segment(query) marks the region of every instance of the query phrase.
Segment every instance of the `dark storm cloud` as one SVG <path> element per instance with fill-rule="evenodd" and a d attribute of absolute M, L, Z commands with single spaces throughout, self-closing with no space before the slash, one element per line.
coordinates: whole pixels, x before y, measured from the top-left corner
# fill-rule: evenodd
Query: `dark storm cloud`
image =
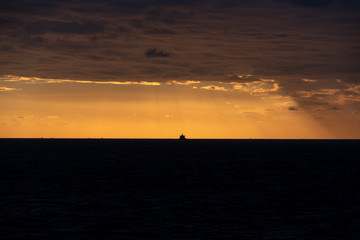
<path fill-rule="evenodd" d="M 127 27 L 121 26 L 119 26 L 119 28 L 118 26 L 116 30 L 121 33 L 130 33 L 131 31 L 131 29 Z"/>
<path fill-rule="evenodd" d="M 69 78 L 99 81 L 103 79 L 168 81 L 169 79 L 219 81 L 244 83 L 258 81 L 262 78 L 267 79 L 274 79 L 281 84 L 282 90 L 291 93 L 301 90 L 308 91 L 312 88 L 336 87 L 335 78 L 354 84 L 360 83 L 360 30 L 359 5 L 352 0 L 314 1 L 284 0 L 280 1 L 264 0 L 221 1 L 215 0 L 179 1 L 161 0 L 61 1 L 14 1 L 0 2 L 0 45 L 1 49 L 0 62 L 7 64 L 0 66 L 0 75 L 38 76 L 63 79 Z M 316 84 L 307 84 L 300 80 L 305 78 L 319 80 Z"/>
<path fill-rule="evenodd" d="M 40 34 L 44 33 L 49 32 L 64 34 L 68 33 L 85 34 L 100 33 L 104 31 L 103 27 L 97 23 L 89 22 L 78 23 L 76 22 L 70 22 L 48 21 L 42 21 L 40 22 L 32 23 L 25 27 L 25 29 L 28 33 L 35 34 Z"/>
<path fill-rule="evenodd" d="M 3 52 L 11 52 L 13 49 L 13 47 L 7 45 L 4 45 L 0 46 L 0 51 Z"/>
<path fill-rule="evenodd" d="M 292 111 L 296 111 L 299 110 L 295 107 L 289 107 L 288 110 Z"/>
<path fill-rule="evenodd" d="M 148 49 L 145 53 L 146 56 L 149 57 L 167 57 L 171 56 L 171 53 L 167 52 L 163 50 L 159 50 L 155 48 L 150 48 L 152 49 Z"/>
<path fill-rule="evenodd" d="M 175 34 L 177 33 L 173 31 L 168 29 L 162 29 L 155 28 L 148 30 L 144 31 L 144 33 L 149 34 Z"/>
<path fill-rule="evenodd" d="M 138 9 L 146 8 L 147 6 L 146 4 L 141 2 L 142 1 L 125 0 L 118 0 L 116 1 L 111 1 L 109 4 L 109 6 L 114 7 L 129 9 L 139 10 Z"/>

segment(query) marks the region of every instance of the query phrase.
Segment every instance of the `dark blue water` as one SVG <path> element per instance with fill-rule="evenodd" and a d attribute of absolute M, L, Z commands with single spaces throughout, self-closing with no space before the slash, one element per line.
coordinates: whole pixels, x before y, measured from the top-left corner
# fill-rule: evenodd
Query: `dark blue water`
<path fill-rule="evenodd" d="M 0 239 L 68 240 L 77 239 L 185 239 L 360 239 L 360 141 L 285 140 L 100 140 L 2 139 L 0 145 Z"/>

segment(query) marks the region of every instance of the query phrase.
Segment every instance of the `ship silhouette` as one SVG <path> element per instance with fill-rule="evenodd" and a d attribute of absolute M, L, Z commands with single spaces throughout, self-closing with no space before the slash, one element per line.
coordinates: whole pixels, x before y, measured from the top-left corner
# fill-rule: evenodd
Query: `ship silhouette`
<path fill-rule="evenodd" d="M 181 140 L 186 140 L 186 139 L 185 135 L 181 134 L 179 138 Z"/>

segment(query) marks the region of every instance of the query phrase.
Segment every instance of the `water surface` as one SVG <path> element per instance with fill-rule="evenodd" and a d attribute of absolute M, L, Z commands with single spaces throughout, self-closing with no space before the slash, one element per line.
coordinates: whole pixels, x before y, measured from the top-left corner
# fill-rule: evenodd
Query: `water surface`
<path fill-rule="evenodd" d="M 0 146 L 0 231 L 1 239 L 143 239 L 288 239 L 359 239 L 360 213 L 360 164 L 359 159 L 360 141 L 354 140 L 172 140 L 82 139 L 0 139 Z"/>

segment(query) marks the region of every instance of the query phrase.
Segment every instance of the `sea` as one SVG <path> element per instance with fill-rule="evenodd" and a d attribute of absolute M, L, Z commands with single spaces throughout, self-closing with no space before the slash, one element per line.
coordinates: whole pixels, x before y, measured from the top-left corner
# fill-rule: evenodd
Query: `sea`
<path fill-rule="evenodd" d="M 257 239 L 278 240 L 303 239 L 360 239 L 360 140 L 232 140 L 198 139 L 181 140 L 173 139 L 0 139 L 0 240 L 7 240 L 110 240 L 114 239 L 135 240 L 156 240 Z"/>

